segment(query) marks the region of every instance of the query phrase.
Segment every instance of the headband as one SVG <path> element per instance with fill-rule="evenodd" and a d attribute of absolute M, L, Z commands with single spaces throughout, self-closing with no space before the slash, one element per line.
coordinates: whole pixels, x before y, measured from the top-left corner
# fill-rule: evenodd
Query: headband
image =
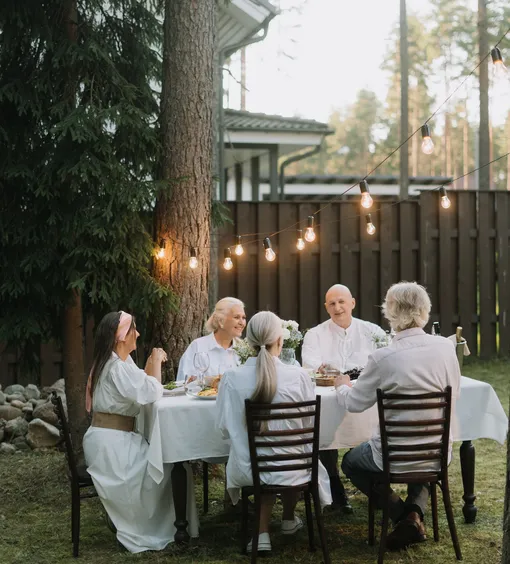
<path fill-rule="evenodd" d="M 126 341 L 125 340 L 131 326 L 132 322 L 132 315 L 129 314 L 121 310 L 121 314 L 118 327 L 116 333 L 115 338 L 116 342 Z"/>

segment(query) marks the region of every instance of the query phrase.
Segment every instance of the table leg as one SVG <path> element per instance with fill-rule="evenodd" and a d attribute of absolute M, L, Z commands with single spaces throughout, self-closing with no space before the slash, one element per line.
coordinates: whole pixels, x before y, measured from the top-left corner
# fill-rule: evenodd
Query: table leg
<path fill-rule="evenodd" d="M 460 455 L 461 469 L 464 492 L 463 499 L 464 501 L 463 512 L 466 523 L 475 523 L 477 512 L 477 508 L 474 503 L 476 498 L 474 494 L 475 468 L 475 448 L 471 441 L 463 441 L 463 442 L 460 448 Z"/>
<path fill-rule="evenodd" d="M 177 530 L 174 536 L 174 541 L 179 544 L 184 544 L 190 542 L 190 537 L 187 530 L 188 522 L 186 518 L 187 514 L 187 473 L 183 462 L 174 463 L 171 475 L 173 499 L 174 503 L 176 520 L 174 524 Z"/>

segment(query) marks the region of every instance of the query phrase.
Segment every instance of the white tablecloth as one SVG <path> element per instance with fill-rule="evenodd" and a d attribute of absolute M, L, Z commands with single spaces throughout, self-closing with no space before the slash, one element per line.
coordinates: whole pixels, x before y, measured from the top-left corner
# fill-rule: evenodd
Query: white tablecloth
<path fill-rule="evenodd" d="M 149 451 L 149 472 L 158 483 L 163 477 L 163 464 L 184 461 L 226 456 L 229 452 L 229 445 L 222 437 L 216 426 L 217 409 L 215 401 L 194 399 L 187 396 L 163 397 L 153 404 L 144 407 L 139 418 L 139 429 L 144 433 L 150 444 Z M 461 394 L 456 406 L 457 423 L 452 426 L 455 441 L 474 440 L 480 438 L 494 439 L 503 445 L 506 438 L 508 420 L 499 399 L 491 386 L 484 382 L 462 377 L 461 382 Z M 338 405 L 334 388 L 317 387 L 316 392 L 322 397 L 320 444 L 321 449 L 333 449 L 351 447 L 369 439 L 373 426 L 378 424 L 376 405 L 362 414 L 350 414 Z"/>

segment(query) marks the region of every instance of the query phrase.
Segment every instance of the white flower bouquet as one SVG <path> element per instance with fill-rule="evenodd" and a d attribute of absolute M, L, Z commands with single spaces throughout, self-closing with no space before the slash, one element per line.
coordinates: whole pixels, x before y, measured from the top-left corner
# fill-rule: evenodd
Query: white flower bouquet
<path fill-rule="evenodd" d="M 377 349 L 383 348 L 390 345 L 392 341 L 392 335 L 388 332 L 387 332 L 383 335 L 376 333 L 372 334 L 372 339 Z"/>
<path fill-rule="evenodd" d="M 284 343 L 283 344 L 283 348 L 287 348 L 296 349 L 299 345 L 303 339 L 303 335 L 299 330 L 299 325 L 296 321 L 292 320 L 282 320 L 283 334 Z"/>
<path fill-rule="evenodd" d="M 233 344 L 233 349 L 239 357 L 242 365 L 246 362 L 248 358 L 256 356 L 256 352 L 248 343 L 246 339 L 236 339 L 234 346 Z"/>

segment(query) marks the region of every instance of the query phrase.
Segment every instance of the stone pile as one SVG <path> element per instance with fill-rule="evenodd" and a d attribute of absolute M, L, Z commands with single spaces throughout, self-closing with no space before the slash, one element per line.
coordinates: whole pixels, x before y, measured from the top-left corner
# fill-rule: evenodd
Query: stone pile
<path fill-rule="evenodd" d="M 24 386 L 17 384 L 11 385 L 3 389 L 0 384 L 0 454 L 9 454 L 18 451 L 28 451 L 41 448 L 56 447 L 61 441 L 60 432 L 57 427 L 58 421 L 51 398 L 53 390 L 62 398 L 64 408 L 67 414 L 64 380 L 60 379 L 49 387 L 45 387 L 40 390 L 37 386 L 31 384 Z"/>

